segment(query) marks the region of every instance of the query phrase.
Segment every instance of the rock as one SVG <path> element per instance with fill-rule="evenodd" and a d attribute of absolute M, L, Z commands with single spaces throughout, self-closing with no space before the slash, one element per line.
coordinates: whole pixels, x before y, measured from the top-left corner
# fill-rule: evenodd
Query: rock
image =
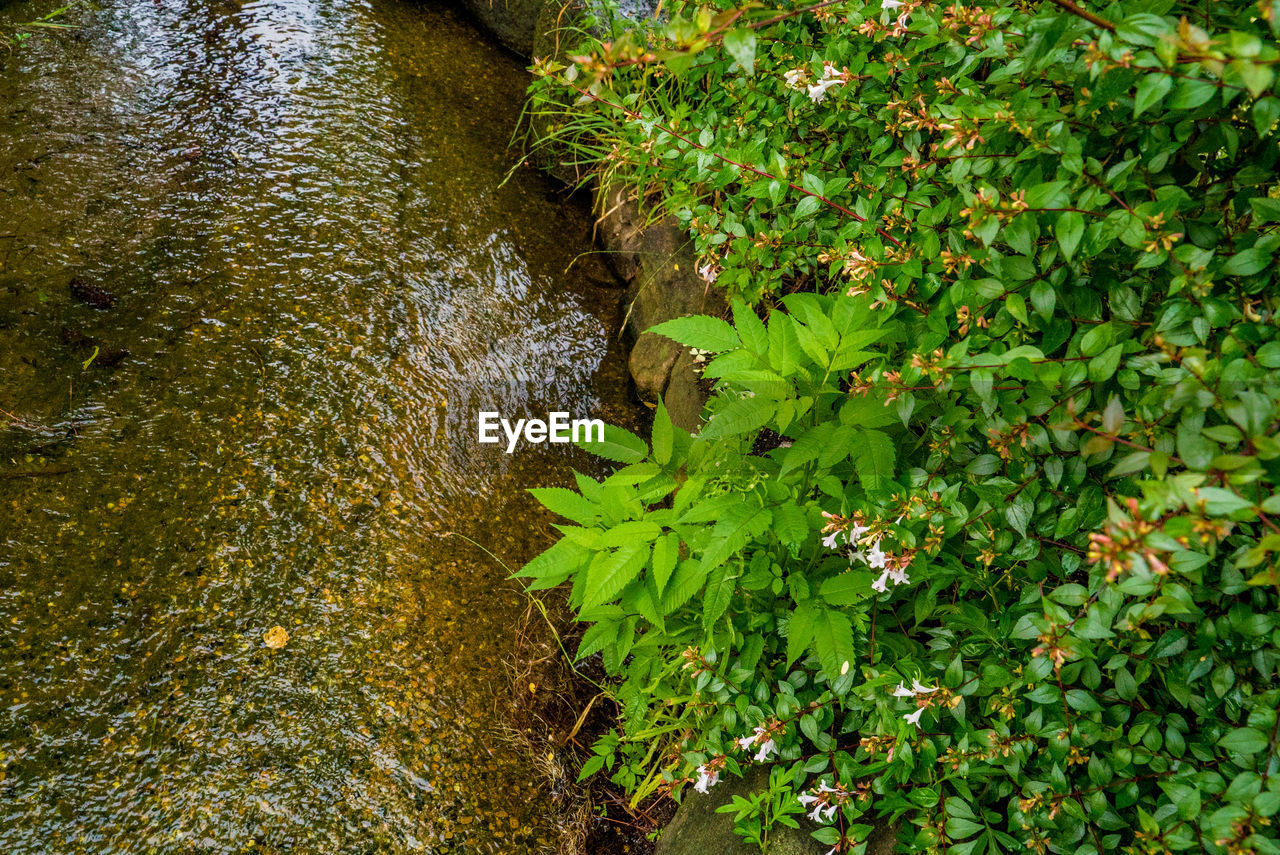
<path fill-rule="evenodd" d="M 685 789 L 682 804 L 659 838 L 654 855 L 760 855 L 760 848 L 733 833 L 732 814 L 716 812 L 719 807 L 730 803 L 735 795 L 746 797 L 749 793 L 765 790 L 770 773 L 766 766 L 753 766 L 746 769 L 743 779 L 726 777 L 706 795 L 698 794 L 690 788 Z M 798 830 L 775 825 L 765 855 L 823 855 L 830 847 L 818 843 L 809 834 L 817 827 L 801 815 Z M 890 855 L 894 845 L 894 835 L 889 827 L 877 823 L 867 844 L 866 855 Z"/>
<path fill-rule="evenodd" d="M 533 57 L 534 38 L 539 15 L 545 5 L 553 5 L 557 0 L 463 0 L 463 4 L 479 23 L 493 34 L 505 47 L 526 58 Z"/>
<path fill-rule="evenodd" d="M 628 363 L 639 395 L 650 400 L 662 396 L 675 423 L 690 431 L 697 427 L 706 396 L 688 351 L 665 337 L 646 332 L 650 327 L 676 317 L 692 314 L 728 315 L 723 293 L 698 277 L 691 242 L 680 225 L 669 217 L 648 223 L 636 201 L 630 198 L 626 187 L 600 189 L 597 199 L 602 236 L 618 274 L 628 285 L 624 310 L 628 334 L 634 343 Z"/>
<path fill-rule="evenodd" d="M 86 282 L 78 277 L 73 277 L 69 282 L 69 289 L 72 296 L 79 301 L 99 310 L 106 310 L 112 308 L 115 304 L 117 299 L 114 295 L 97 285 Z"/>

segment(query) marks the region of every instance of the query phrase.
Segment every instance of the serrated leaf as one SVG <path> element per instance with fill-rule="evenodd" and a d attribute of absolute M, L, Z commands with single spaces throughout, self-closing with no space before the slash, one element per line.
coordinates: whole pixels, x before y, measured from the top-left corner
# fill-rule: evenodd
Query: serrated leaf
<path fill-rule="evenodd" d="M 648 542 L 625 544 L 613 552 L 599 552 L 587 568 L 586 584 L 584 590 L 583 607 L 587 608 L 609 602 L 617 598 L 625 586 L 635 579 L 648 560 L 650 551 Z"/>
<path fill-rule="evenodd" d="M 578 492 L 563 488 L 534 488 L 529 491 L 542 505 L 553 512 L 574 522 L 589 526 L 599 518 L 599 508 L 593 503 L 587 500 Z"/>
<path fill-rule="evenodd" d="M 880 430 L 862 430 L 857 433 L 854 441 L 853 458 L 859 480 L 865 490 L 871 492 L 882 490 L 893 477 L 896 457 L 896 451 L 890 437 Z"/>
<path fill-rule="evenodd" d="M 659 464 L 664 466 L 672 460 L 674 436 L 673 424 L 663 401 L 660 397 L 657 405 L 651 430 L 651 438 L 653 459 Z"/>
<path fill-rule="evenodd" d="M 642 461 L 648 456 L 649 450 L 648 445 L 633 433 L 615 425 L 605 424 L 603 434 L 603 440 L 595 441 L 593 431 L 591 440 L 582 439 L 574 444 L 600 457 L 616 462 L 628 464 Z"/>
<path fill-rule="evenodd" d="M 762 396 L 755 396 L 732 401 L 726 406 L 714 413 L 701 434 L 709 439 L 752 432 L 764 426 L 776 412 L 777 406 L 775 402 Z"/>
<path fill-rule="evenodd" d="M 673 531 L 655 540 L 652 555 L 652 568 L 656 589 L 660 595 L 664 592 L 674 570 L 679 556 L 679 537 Z"/>
<path fill-rule="evenodd" d="M 720 565 L 710 572 L 708 576 L 706 590 L 703 602 L 703 627 L 709 630 L 726 610 L 732 597 L 736 580 L 732 565 L 726 563 Z"/>
<path fill-rule="evenodd" d="M 721 353 L 739 348 L 741 343 L 738 335 L 731 325 L 722 319 L 703 315 L 690 315 L 666 321 L 650 328 L 648 332 L 662 335 L 686 346 L 716 353 Z"/>

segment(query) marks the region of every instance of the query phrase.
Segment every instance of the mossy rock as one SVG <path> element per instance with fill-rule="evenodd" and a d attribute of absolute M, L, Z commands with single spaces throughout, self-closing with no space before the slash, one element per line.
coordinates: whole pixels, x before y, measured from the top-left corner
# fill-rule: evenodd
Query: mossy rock
<path fill-rule="evenodd" d="M 463 6 L 508 49 L 527 58 L 533 55 L 538 18 L 544 6 L 554 4 L 555 0 L 464 0 Z"/>

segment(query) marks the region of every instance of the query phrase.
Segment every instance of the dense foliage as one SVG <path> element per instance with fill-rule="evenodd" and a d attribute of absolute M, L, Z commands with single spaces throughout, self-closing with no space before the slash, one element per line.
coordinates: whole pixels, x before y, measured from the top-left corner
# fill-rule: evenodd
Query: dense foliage
<path fill-rule="evenodd" d="M 577 99 L 547 132 L 550 142 L 681 219 L 697 246 L 701 272 L 731 296 L 733 321 L 703 317 L 672 320 L 657 331 L 702 352 L 715 387 L 704 429 L 691 437 L 658 410 L 649 442 L 615 429 L 596 451 L 623 464 L 610 478 L 538 494 L 566 523 L 560 541 L 521 572 L 539 588 L 567 582 L 587 631 L 578 655 L 600 654 L 618 682 L 623 721 L 588 764 L 642 796 L 690 781 L 703 791 L 747 763 L 774 764 L 769 794 L 736 804 L 741 833 L 761 840 L 776 823 L 804 823 L 836 853 L 857 851 L 876 817 L 894 821 L 905 852 L 1277 852 L 1280 540 L 1280 333 L 1274 256 L 1280 245 L 1278 3 L 1121 0 L 1087 10 L 1068 0 L 961 5 L 911 0 L 845 0 L 781 9 L 675 2 L 667 19 L 586 44 L 567 64 L 540 61 L 533 95 L 546 112 Z"/>

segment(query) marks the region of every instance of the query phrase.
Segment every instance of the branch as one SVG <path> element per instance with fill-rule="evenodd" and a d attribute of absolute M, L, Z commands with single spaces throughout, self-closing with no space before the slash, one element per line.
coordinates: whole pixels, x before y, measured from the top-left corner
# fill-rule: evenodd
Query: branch
<path fill-rule="evenodd" d="M 1114 32 L 1115 28 L 1114 24 L 1096 15 L 1081 7 L 1071 0 L 1051 0 L 1054 4 L 1075 15 L 1082 18 L 1103 29 L 1110 32 Z"/>

